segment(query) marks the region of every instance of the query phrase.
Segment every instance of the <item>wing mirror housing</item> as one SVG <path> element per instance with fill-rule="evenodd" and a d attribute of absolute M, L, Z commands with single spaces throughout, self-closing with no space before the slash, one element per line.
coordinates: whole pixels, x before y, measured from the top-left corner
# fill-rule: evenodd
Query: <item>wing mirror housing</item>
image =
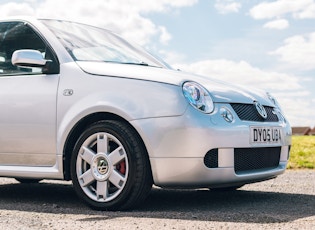
<path fill-rule="evenodd" d="M 48 60 L 46 60 L 44 59 L 42 54 L 37 50 L 28 50 L 24 49 L 26 50 L 18 50 L 14 51 L 14 52 L 11 59 L 12 64 L 17 66 L 26 67 L 44 67 L 46 64 Z"/>
<path fill-rule="evenodd" d="M 11 59 L 12 64 L 16 66 L 23 67 L 34 68 L 32 67 L 42 68 L 42 73 L 47 74 L 59 74 L 59 70 L 60 71 L 58 62 L 50 60 L 45 59 L 42 54 L 42 53 L 37 50 L 27 49 L 21 49 L 23 50 L 18 50 L 14 51 L 14 52 Z"/>

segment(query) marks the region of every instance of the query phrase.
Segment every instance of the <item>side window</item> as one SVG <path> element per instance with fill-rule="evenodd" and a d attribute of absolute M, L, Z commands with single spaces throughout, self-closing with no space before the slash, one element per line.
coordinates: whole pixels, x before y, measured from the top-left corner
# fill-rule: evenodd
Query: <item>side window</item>
<path fill-rule="evenodd" d="M 41 52 L 44 58 L 51 59 L 52 54 L 50 50 L 42 39 L 38 35 L 33 29 L 26 24 L 22 22 L 2 22 L 0 25 L 0 75 L 8 75 L 31 74 L 39 74 L 43 72 L 43 68 L 36 68 L 20 67 L 12 65 L 11 60 L 13 52 L 17 50 L 26 49 L 30 49 L 37 50 Z"/>

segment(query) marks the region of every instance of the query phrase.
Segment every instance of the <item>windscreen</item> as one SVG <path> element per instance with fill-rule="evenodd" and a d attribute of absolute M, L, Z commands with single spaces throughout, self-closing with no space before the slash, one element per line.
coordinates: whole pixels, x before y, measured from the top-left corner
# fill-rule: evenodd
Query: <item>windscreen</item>
<path fill-rule="evenodd" d="M 95 27 L 77 23 L 57 20 L 41 20 L 55 35 L 61 42 L 75 61 L 85 61 L 108 62 L 124 64 L 144 65 L 165 68 L 171 68 L 167 64 L 149 53 L 140 47 L 132 44 L 119 36 L 109 31 Z"/>

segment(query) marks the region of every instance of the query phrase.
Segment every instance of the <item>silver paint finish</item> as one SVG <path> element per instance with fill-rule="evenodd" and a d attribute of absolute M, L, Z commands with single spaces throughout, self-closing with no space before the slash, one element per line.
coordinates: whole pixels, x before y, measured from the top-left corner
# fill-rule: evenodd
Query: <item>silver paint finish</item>
<path fill-rule="evenodd" d="M 77 63 L 82 69 L 84 71 L 91 74 L 103 76 L 114 76 L 124 78 L 135 79 L 165 83 L 179 86 L 186 81 L 196 81 L 207 89 L 211 94 L 214 101 L 220 103 L 232 102 L 237 103 L 247 103 L 252 104 L 256 100 L 265 105 L 274 106 L 266 94 L 266 93 L 256 89 L 251 91 L 240 86 L 233 85 L 211 78 L 184 72 L 159 68 L 150 68 L 142 66 L 126 65 L 122 65 L 116 66 L 119 64 L 92 62 L 78 61 Z"/>
<path fill-rule="evenodd" d="M 138 132 L 144 143 L 149 155 L 155 184 L 162 186 L 204 186 L 240 183 L 271 178 L 284 172 L 288 156 L 288 147 L 291 143 L 291 127 L 279 114 L 280 122 L 255 122 L 241 121 L 229 103 L 243 103 L 252 104 L 255 100 L 266 106 L 275 106 L 265 93 L 258 90 L 252 91 L 215 80 L 174 70 L 141 66 L 88 62 L 74 62 L 71 57 L 55 36 L 42 24 L 35 19 L 24 18 L 32 27 L 36 28 L 54 49 L 60 63 L 60 75 L 32 75 L 0 77 L 0 105 L 2 109 L 0 116 L 0 176 L 17 177 L 63 179 L 63 164 L 62 157 L 67 139 L 72 128 L 82 119 L 91 114 L 102 112 L 113 113 L 128 121 Z M 242 175 L 236 175 L 234 171 L 234 148 L 245 148 L 277 146 L 273 144 L 250 144 L 250 126 L 277 126 L 282 129 L 282 144 L 281 160 L 278 168 L 271 170 L 252 172 Z M 185 99 L 182 93 L 182 83 L 191 80 L 203 85 L 210 93 L 216 106 L 211 114 L 204 114 L 192 108 Z M 212 148 L 219 148 L 219 168 L 215 169 L 206 168 L 203 162 L 204 155 Z M 104 160 L 110 165 L 110 161 L 101 152 L 95 158 L 96 171 L 91 176 L 92 180 L 102 181 L 102 175 L 108 174 L 103 167 Z M 231 122 L 227 122 L 220 112 L 221 107 L 227 109 L 235 119 Z"/>
<path fill-rule="evenodd" d="M 96 133 L 87 138 L 87 139 L 82 145 L 76 162 L 77 176 L 81 187 L 85 194 L 93 200 L 100 202 L 107 202 L 116 198 L 123 190 L 128 178 L 129 170 L 128 157 L 120 141 L 112 135 L 108 133 Z M 116 166 L 123 161 L 125 162 L 126 170 L 124 174 L 120 173 Z M 118 147 L 114 150 L 110 150 L 109 141 L 116 143 Z M 96 151 L 92 150 L 96 147 Z"/>
<path fill-rule="evenodd" d="M 22 66 L 26 64 L 30 64 L 39 66 L 43 66 L 46 64 L 47 60 L 45 60 L 40 52 L 36 50 L 18 50 L 14 52 L 12 56 L 12 64 L 19 66 Z"/>
<path fill-rule="evenodd" d="M 56 162 L 56 102 L 56 96 L 59 80 L 59 75 L 22 75 L 18 76 L 0 76 L 0 105 L 1 109 L 0 118 L 0 165 L 12 165 L 37 166 L 53 166 Z"/>

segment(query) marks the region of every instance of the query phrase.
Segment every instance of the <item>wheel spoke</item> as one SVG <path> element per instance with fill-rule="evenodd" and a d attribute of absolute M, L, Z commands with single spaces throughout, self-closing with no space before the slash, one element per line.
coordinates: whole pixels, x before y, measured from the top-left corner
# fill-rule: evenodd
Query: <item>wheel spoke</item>
<path fill-rule="evenodd" d="M 106 134 L 98 134 L 97 137 L 97 153 L 107 153 L 108 149 L 108 139 Z"/>
<path fill-rule="evenodd" d="M 92 162 L 92 158 L 93 158 L 95 154 L 94 151 L 93 151 L 90 149 L 84 146 L 85 147 L 81 147 L 83 148 L 83 152 L 80 155 L 81 158 L 89 164 L 93 163 Z"/>
<path fill-rule="evenodd" d="M 79 176 L 79 180 L 82 182 L 81 186 L 85 187 L 92 183 L 95 180 L 92 174 L 92 170 L 90 169 L 86 171 L 86 172 Z"/>
<path fill-rule="evenodd" d="M 111 176 L 109 177 L 109 181 L 116 187 L 119 189 L 124 185 L 125 178 L 120 174 L 117 171 L 113 170 Z"/>
<path fill-rule="evenodd" d="M 106 181 L 98 181 L 97 184 L 97 189 L 96 193 L 97 197 L 98 200 L 102 199 L 106 200 L 108 196 L 108 182 Z"/>
<path fill-rule="evenodd" d="M 126 157 L 125 152 L 121 146 L 119 147 L 112 152 L 110 153 L 109 157 L 113 165 L 115 165 L 125 158 Z"/>

